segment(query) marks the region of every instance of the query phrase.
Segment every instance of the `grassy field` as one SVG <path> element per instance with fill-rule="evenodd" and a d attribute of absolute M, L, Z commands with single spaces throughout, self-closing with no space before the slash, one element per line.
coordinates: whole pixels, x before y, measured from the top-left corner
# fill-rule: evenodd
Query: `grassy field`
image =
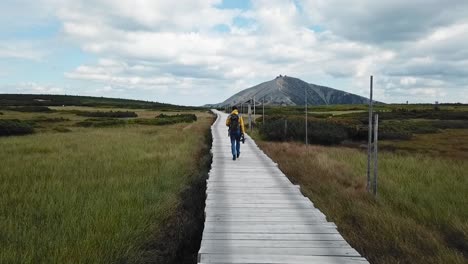
<path fill-rule="evenodd" d="M 209 113 L 197 112 L 198 121 L 165 126 L 128 125 L 97 128 L 85 128 L 76 126 L 76 122 L 86 119 L 67 111 L 67 107 L 60 107 L 60 111 L 49 113 L 24 113 L 2 110 L 1 119 L 35 120 L 35 134 L 24 136 L 0 137 L 0 194 L 0 263 L 140 263 L 147 244 L 162 231 L 162 226 L 172 217 L 180 203 L 180 194 L 199 172 L 199 160 L 208 150 L 206 139 L 213 118 Z M 136 110 L 140 118 L 153 118 L 159 113 L 154 111 Z M 50 122 L 51 118 L 65 118 L 61 121 Z M 57 132 L 66 127 L 67 133 Z M 94 107 L 81 109 L 95 111 Z M 50 121 L 40 121 L 41 116 Z"/>
<path fill-rule="evenodd" d="M 367 153 L 362 146 L 364 142 L 359 140 L 332 147 L 313 145 L 306 148 L 303 143 L 291 141 L 286 142 L 268 141 L 257 131 L 253 134 L 259 145 L 280 167 L 293 182 L 301 185 L 302 192 L 307 196 L 333 221 L 337 224 L 341 233 L 352 245 L 372 263 L 381 264 L 406 263 L 420 264 L 439 263 L 468 263 L 468 178 L 466 177 L 468 169 L 468 133 L 465 106 L 445 106 L 447 112 L 433 111 L 422 106 L 409 106 L 415 111 L 408 114 L 404 111 L 390 112 L 382 122 L 389 130 L 402 131 L 410 135 L 404 140 L 384 140 L 380 142 L 379 163 L 379 191 L 376 199 L 366 191 L 366 177 Z M 342 106 L 334 107 L 318 107 L 313 111 L 320 112 L 343 111 L 344 115 L 333 113 L 340 116 L 339 122 L 346 122 L 361 114 L 359 107 L 353 108 Z M 282 111 L 276 110 L 273 115 L 295 116 L 294 109 L 286 109 Z M 411 119 L 413 115 L 427 115 L 430 119 Z M 324 136 L 332 131 L 324 131 Z M 456 126 L 457 129 L 444 129 Z"/>
<path fill-rule="evenodd" d="M 437 158 L 447 158 L 463 160 L 468 160 L 468 129 L 448 129 L 439 133 L 429 134 L 422 134 L 416 135 L 410 140 L 390 140 L 382 141 L 379 145 L 381 149 L 388 150 L 396 153 L 409 154 L 416 153 L 427 154 Z"/>

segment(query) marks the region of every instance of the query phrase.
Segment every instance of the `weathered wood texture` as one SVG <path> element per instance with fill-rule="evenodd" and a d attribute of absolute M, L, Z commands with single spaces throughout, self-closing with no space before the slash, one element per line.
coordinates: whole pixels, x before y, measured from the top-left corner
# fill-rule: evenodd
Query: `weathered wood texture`
<path fill-rule="evenodd" d="M 207 195 L 205 211 L 205 224 L 201 246 L 199 253 L 199 263 L 277 263 L 286 264 L 319 263 L 323 264 L 368 263 L 360 254 L 347 243 L 339 233 L 334 223 L 328 222 L 325 215 L 314 207 L 313 203 L 300 192 L 299 186 L 292 184 L 273 161 L 258 148 L 253 140 L 246 135 L 246 142 L 241 147 L 241 154 L 239 159 L 233 162 L 230 147 L 230 142 L 225 124 L 228 115 L 214 110 L 218 117 L 212 127 L 213 143 L 212 149 L 213 157 L 212 167 L 207 182 Z"/>

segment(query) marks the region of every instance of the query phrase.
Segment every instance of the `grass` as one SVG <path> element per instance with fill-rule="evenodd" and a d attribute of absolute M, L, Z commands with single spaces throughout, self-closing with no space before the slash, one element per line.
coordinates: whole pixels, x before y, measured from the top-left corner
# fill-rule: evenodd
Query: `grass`
<path fill-rule="evenodd" d="M 301 185 L 302 192 L 311 199 L 320 210 L 339 226 L 339 230 L 350 243 L 354 247 L 372 263 L 384 264 L 403 263 L 425 264 L 434 263 L 466 263 L 468 259 L 468 181 L 466 175 L 468 164 L 463 160 L 435 157 L 422 154 L 403 155 L 397 153 L 383 152 L 379 154 L 379 188 L 378 199 L 374 198 L 366 192 L 366 153 L 357 149 L 341 147 L 308 146 L 307 150 L 303 144 L 291 142 L 276 143 L 257 140 L 260 146 L 280 167 L 292 181 Z"/>
<path fill-rule="evenodd" d="M 71 120 L 57 123 L 50 122 L 37 134 L 26 136 L 0 138 L 0 159 L 2 163 L 0 172 L 0 263 L 140 263 L 146 246 L 155 235 L 163 231 L 163 226 L 173 215 L 180 202 L 180 193 L 187 186 L 198 171 L 198 159 L 207 149 L 205 138 L 212 120 L 211 115 L 198 113 L 198 121 L 190 124 L 183 123 L 159 127 L 137 125 L 106 128 L 68 128 L 68 124 L 82 119 L 65 113 L 52 113 L 47 116 L 53 118 L 63 117 Z M 36 115 L 25 113 L 24 119 L 30 119 Z M 145 114 L 154 118 L 155 112 Z"/>
<path fill-rule="evenodd" d="M 425 154 L 438 158 L 444 158 L 464 160 L 468 160 L 468 129 L 447 129 L 440 133 L 430 134 L 422 134 L 416 135 L 410 140 L 401 140 L 383 141 L 379 143 L 379 147 L 385 150 L 389 150 L 397 153 L 406 154 L 418 153 Z"/>

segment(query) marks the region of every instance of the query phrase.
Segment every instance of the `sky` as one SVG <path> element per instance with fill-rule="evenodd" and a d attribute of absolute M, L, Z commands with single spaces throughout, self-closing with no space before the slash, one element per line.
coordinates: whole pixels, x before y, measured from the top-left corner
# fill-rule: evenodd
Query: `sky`
<path fill-rule="evenodd" d="M 464 0 L 187 0 L 161 0 L 1 0 L 0 5 L 0 93 L 23 93 L 85 95 L 137 99 L 185 105 L 201 105 L 223 101 L 238 91 L 272 79 L 281 74 L 299 78 L 307 82 L 331 87 L 364 96 L 369 94 L 369 76 L 374 75 L 374 99 L 387 103 L 468 102 L 468 1 Z"/>

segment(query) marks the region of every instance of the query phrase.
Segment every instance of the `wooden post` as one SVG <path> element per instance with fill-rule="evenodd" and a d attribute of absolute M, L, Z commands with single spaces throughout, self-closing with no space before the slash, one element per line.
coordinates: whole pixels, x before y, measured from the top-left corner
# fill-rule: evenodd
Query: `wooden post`
<path fill-rule="evenodd" d="M 251 108 L 251 104 L 249 101 L 248 106 L 248 117 L 249 129 L 251 133 L 252 131 L 252 121 Z"/>
<path fill-rule="evenodd" d="M 368 135 L 368 151 L 367 170 L 367 183 L 366 187 L 367 191 L 370 191 L 371 186 L 371 178 L 370 174 L 371 164 L 371 154 L 372 134 L 372 114 L 373 110 L 372 107 L 373 87 L 373 76 L 370 76 L 370 91 L 369 110 L 369 116 Z"/>
<path fill-rule="evenodd" d="M 373 193 L 375 197 L 377 193 L 377 188 L 378 168 L 378 125 L 379 121 L 378 114 L 375 114 L 374 134 L 374 169 L 373 189 Z"/>
<path fill-rule="evenodd" d="M 262 106 L 263 110 L 262 108 L 262 113 L 263 121 L 262 119 L 263 126 L 265 123 L 265 113 L 264 109 L 265 103 L 265 95 L 263 98 L 263 102 Z"/>
<path fill-rule="evenodd" d="M 254 109 L 253 110 L 253 123 L 255 123 L 256 115 L 256 108 L 255 95 L 253 98 Z"/>
<path fill-rule="evenodd" d="M 287 119 L 285 119 L 285 123 L 284 134 L 285 135 L 284 138 L 286 141 L 287 133 Z"/>
<path fill-rule="evenodd" d="M 306 147 L 308 144 L 308 109 L 307 94 L 307 90 L 305 87 L 305 141 Z"/>

